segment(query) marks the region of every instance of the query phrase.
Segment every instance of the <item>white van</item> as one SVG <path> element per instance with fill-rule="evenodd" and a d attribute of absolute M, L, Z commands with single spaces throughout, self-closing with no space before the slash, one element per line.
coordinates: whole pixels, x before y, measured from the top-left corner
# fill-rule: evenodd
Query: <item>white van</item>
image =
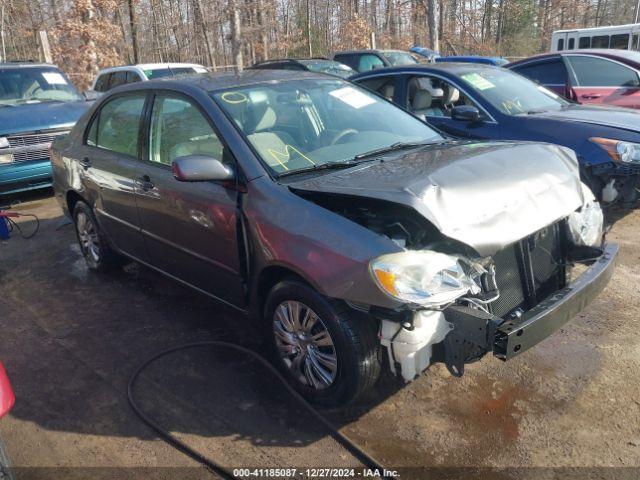
<path fill-rule="evenodd" d="M 552 35 L 550 51 L 555 52 L 567 50 L 594 48 L 607 49 L 640 50 L 639 46 L 640 30 L 640 23 L 623 25 L 554 31 Z"/>

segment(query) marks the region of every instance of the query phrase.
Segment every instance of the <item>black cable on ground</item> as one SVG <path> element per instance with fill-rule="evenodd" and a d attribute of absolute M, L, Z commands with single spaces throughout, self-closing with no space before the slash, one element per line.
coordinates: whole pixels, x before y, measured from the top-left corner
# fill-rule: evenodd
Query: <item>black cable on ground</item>
<path fill-rule="evenodd" d="M 142 421 L 151 428 L 165 441 L 178 450 L 200 463 L 208 469 L 226 479 L 234 479 L 238 478 L 226 469 L 193 449 L 159 425 L 156 421 L 144 413 L 136 403 L 133 397 L 133 388 L 142 370 L 158 359 L 174 352 L 192 348 L 209 346 L 226 348 L 247 354 L 265 367 L 284 385 L 286 389 L 296 400 L 300 404 L 328 430 L 331 436 L 367 467 L 383 471 L 381 464 L 367 453 L 353 441 L 343 434 L 327 419 L 291 386 L 278 370 L 266 359 L 252 350 L 233 343 L 221 341 L 206 341 L 185 344 L 164 350 L 147 359 L 138 367 L 129 380 L 127 390 L 128 400 L 132 408 Z"/>
<path fill-rule="evenodd" d="M 30 233 L 26 235 L 23 231 L 19 224 L 9 217 L 5 217 L 9 225 L 10 231 L 11 231 L 15 228 L 19 233 L 23 239 L 29 239 L 33 237 L 37 234 L 39 230 L 40 224 L 39 218 L 34 214 L 30 214 L 20 213 L 19 216 L 22 217 L 30 217 L 34 219 L 36 223 L 34 230 Z"/>

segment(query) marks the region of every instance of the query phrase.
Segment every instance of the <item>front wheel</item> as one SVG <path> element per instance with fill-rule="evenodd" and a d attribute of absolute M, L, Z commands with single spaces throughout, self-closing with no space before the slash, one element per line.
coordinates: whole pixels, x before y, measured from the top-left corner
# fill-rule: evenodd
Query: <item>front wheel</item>
<path fill-rule="evenodd" d="M 264 313 L 267 338 L 276 364 L 296 389 L 310 401 L 327 407 L 340 405 L 352 402 L 373 386 L 380 373 L 380 364 L 378 358 L 379 344 L 376 337 L 376 323 L 372 318 L 357 314 L 338 302 L 329 300 L 299 280 L 286 280 L 273 287 L 267 299 Z"/>
<path fill-rule="evenodd" d="M 122 259 L 116 253 L 112 251 L 99 227 L 91 208 L 86 203 L 79 201 L 75 206 L 73 212 L 74 223 L 77 237 L 82 254 L 89 268 L 96 271 L 107 271 L 118 265 Z"/>

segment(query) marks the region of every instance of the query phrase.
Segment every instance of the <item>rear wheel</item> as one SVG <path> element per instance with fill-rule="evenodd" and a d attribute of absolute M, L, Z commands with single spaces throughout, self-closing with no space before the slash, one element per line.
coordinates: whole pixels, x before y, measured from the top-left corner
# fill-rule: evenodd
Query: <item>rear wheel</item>
<path fill-rule="evenodd" d="M 295 280 L 286 280 L 273 287 L 267 299 L 265 311 L 266 333 L 275 363 L 299 392 L 309 400 L 324 406 L 336 406 L 350 402 L 358 398 L 374 384 L 380 373 L 376 322 L 371 318 L 357 314 L 338 302 L 330 301 L 302 282 Z"/>
<path fill-rule="evenodd" d="M 96 271 L 106 271 L 111 269 L 121 263 L 121 257 L 111 250 L 104 236 L 100 230 L 91 208 L 85 203 L 79 200 L 74 207 L 73 215 L 76 232 L 77 237 L 81 251 L 89 268 Z"/>

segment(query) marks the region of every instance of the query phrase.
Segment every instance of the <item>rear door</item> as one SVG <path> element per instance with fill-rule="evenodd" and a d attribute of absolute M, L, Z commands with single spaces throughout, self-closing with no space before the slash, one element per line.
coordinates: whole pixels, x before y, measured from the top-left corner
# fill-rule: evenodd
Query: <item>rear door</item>
<path fill-rule="evenodd" d="M 513 67 L 512 70 L 553 91 L 557 94 L 568 98 L 570 94 L 568 82 L 568 71 L 561 57 L 559 56 L 552 58 L 529 62 L 525 64 Z"/>
<path fill-rule="evenodd" d="M 94 199 L 94 211 L 101 226 L 118 249 L 137 259 L 146 260 L 146 254 L 141 234 L 133 180 L 139 174 L 141 150 L 140 139 L 141 125 L 147 94 L 143 92 L 136 92 L 118 95 L 106 101 L 92 119 L 86 132 L 84 143 L 76 154 L 81 166 L 84 186 L 89 191 L 87 195 Z"/>
<path fill-rule="evenodd" d="M 578 102 L 588 104 L 603 104 L 634 108 L 640 108 L 640 78 L 636 70 L 624 64 L 605 58 L 586 55 L 566 55 L 567 61 L 571 71 L 570 77 L 575 98 Z"/>
<path fill-rule="evenodd" d="M 140 173 L 136 180 L 136 196 L 144 238 L 151 264 L 174 277 L 233 305 L 242 305 L 243 291 L 239 268 L 237 229 L 238 192 L 234 187 L 214 182 L 179 182 L 172 176 L 171 165 L 176 158 L 188 155 L 205 155 L 222 161 L 237 169 L 234 160 L 206 115 L 192 99 L 177 94 L 163 93 L 155 96 L 149 115 L 149 123 L 145 143 L 145 156 Z"/>

